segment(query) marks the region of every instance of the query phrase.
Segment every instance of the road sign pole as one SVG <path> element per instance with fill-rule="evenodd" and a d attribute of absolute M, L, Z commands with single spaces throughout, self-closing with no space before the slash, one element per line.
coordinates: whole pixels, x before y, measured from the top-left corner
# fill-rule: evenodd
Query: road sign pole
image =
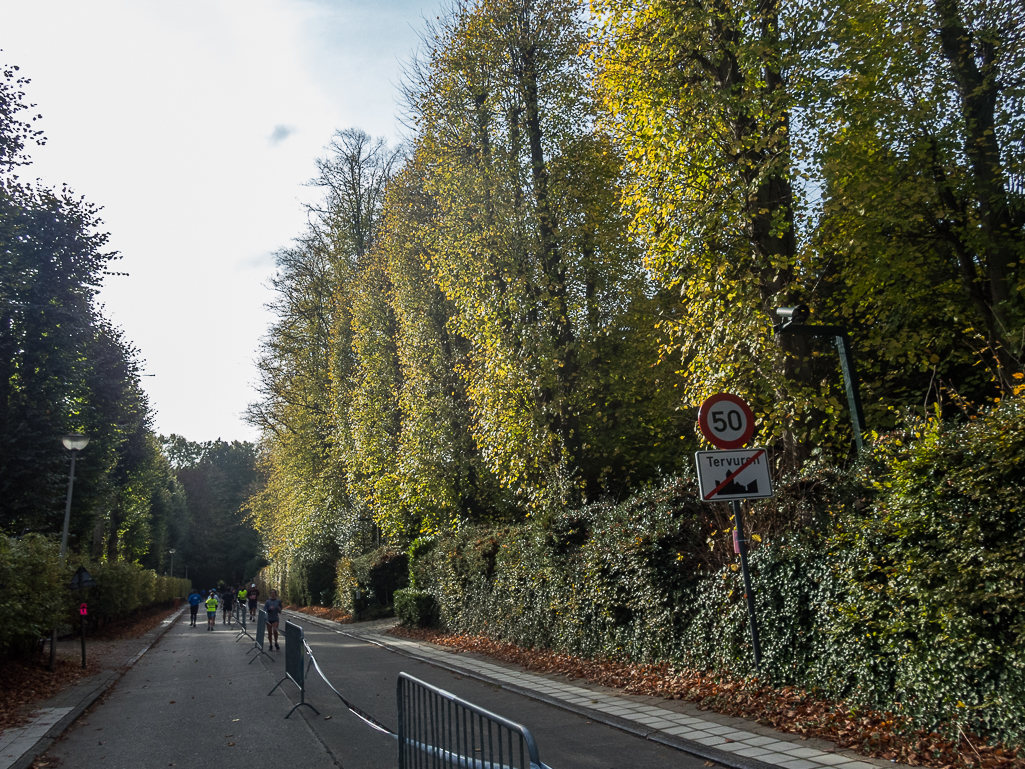
<path fill-rule="evenodd" d="M 753 589 L 751 583 L 747 558 L 747 549 L 740 500 L 732 500 L 731 504 L 736 526 L 741 560 L 741 567 L 748 609 L 754 659 L 756 670 L 760 673 L 761 652 L 760 647 Z"/>

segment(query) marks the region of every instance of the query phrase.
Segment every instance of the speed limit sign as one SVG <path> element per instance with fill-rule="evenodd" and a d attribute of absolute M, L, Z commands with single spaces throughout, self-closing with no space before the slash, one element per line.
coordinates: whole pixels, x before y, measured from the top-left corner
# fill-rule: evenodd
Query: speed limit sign
<path fill-rule="evenodd" d="M 739 397 L 728 393 L 718 393 L 705 400 L 700 407 L 698 418 L 700 429 L 707 440 L 720 449 L 732 450 L 741 448 L 751 440 L 754 428 L 754 418 L 753 413 L 747 403 Z"/>

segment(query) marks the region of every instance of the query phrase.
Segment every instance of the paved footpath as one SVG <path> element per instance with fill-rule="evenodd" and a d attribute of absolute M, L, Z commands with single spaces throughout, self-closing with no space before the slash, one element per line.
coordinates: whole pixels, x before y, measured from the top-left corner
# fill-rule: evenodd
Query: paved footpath
<path fill-rule="evenodd" d="M 562 677 L 539 675 L 494 660 L 386 635 L 382 624 L 340 625 L 289 612 L 288 619 L 301 625 L 322 669 L 345 697 L 394 731 L 396 723 L 395 685 L 401 670 L 529 727 L 538 743 L 541 760 L 554 769 L 643 769 L 647 767 L 697 769 L 713 764 L 742 769 L 816 769 L 833 766 L 849 769 L 875 769 L 889 763 L 862 759 L 823 743 L 782 734 L 750 722 L 709 714 L 684 703 L 630 695 Z M 264 761 L 304 767 L 393 767 L 397 765 L 396 739 L 371 729 L 352 715 L 312 670 L 307 681 L 306 700 L 321 712 L 301 707 L 287 721 L 284 717 L 298 700 L 298 692 L 290 680 L 268 697 L 268 692 L 284 674 L 284 652 L 255 657 L 249 638 L 236 642 L 236 634 L 219 622 L 215 632 L 189 627 L 187 616 L 173 627 L 35 763 L 38 767 L 143 769 L 168 766 L 213 767 Z"/>

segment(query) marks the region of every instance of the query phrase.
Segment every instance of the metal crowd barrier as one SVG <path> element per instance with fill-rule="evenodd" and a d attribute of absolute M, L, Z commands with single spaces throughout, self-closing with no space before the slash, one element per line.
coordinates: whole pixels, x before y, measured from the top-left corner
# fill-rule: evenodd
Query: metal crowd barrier
<path fill-rule="evenodd" d="M 236 604 L 236 609 L 238 614 L 238 618 L 235 625 L 238 631 L 235 641 L 236 643 L 244 637 L 247 637 L 251 640 L 255 640 L 248 631 L 247 626 L 247 614 L 246 607 Z"/>
<path fill-rule="evenodd" d="M 300 690 L 300 701 L 285 715 L 286 719 L 302 705 L 309 707 L 319 716 L 319 711 L 305 700 L 305 685 L 310 669 L 314 668 L 323 681 L 350 712 L 372 728 L 397 739 L 399 751 L 399 769 L 447 769 L 452 766 L 461 769 L 551 769 L 540 761 L 536 742 L 527 728 L 405 673 L 400 673 L 397 687 L 398 733 L 348 701 L 327 678 L 305 638 L 302 626 L 285 621 L 285 675 L 268 694 L 272 694 L 287 679 L 291 679 Z M 262 641 L 261 629 L 267 617 L 261 609 L 256 636 Z"/>
<path fill-rule="evenodd" d="M 305 653 L 308 648 L 305 642 L 303 628 L 286 621 L 285 626 L 285 638 L 286 642 L 285 657 L 285 664 L 286 676 L 282 678 L 268 694 L 269 697 L 286 679 L 290 679 L 298 686 L 300 693 L 300 702 L 293 707 L 285 717 L 286 720 L 295 710 L 304 705 L 311 708 L 318 716 L 319 712 L 312 704 L 305 702 L 305 680 L 308 667 L 304 659 Z"/>
<path fill-rule="evenodd" d="M 250 662 L 250 664 L 262 655 L 267 656 L 273 661 L 275 659 L 264 650 L 264 645 L 267 621 L 267 615 L 265 609 L 259 609 L 258 614 L 256 636 L 254 640 L 254 647 L 247 651 L 247 655 L 253 651 L 257 651 L 257 653 Z"/>
<path fill-rule="evenodd" d="M 399 769 L 431 769 L 449 767 L 464 769 L 548 769 L 540 761 L 536 743 L 527 728 L 462 699 L 446 691 L 401 672 L 397 683 Z"/>

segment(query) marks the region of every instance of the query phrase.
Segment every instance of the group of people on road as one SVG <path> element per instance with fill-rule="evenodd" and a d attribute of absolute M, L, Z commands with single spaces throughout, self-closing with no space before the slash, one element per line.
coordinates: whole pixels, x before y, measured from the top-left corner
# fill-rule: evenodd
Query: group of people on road
<path fill-rule="evenodd" d="M 220 589 L 210 589 L 204 598 L 200 591 L 194 589 L 188 598 L 191 615 L 191 627 L 197 627 L 197 618 L 200 604 L 205 604 L 207 615 L 207 631 L 214 631 L 218 607 L 223 609 L 223 624 L 229 624 L 232 610 L 237 600 L 241 610 L 248 610 L 250 619 L 255 621 L 259 598 L 259 590 L 253 582 L 247 588 L 244 584 L 237 590 L 232 586 Z M 267 615 L 266 623 L 268 642 L 273 649 L 280 650 L 278 643 L 278 632 L 280 613 L 283 607 L 276 590 L 271 590 L 269 598 L 265 601 L 264 608 Z"/>

